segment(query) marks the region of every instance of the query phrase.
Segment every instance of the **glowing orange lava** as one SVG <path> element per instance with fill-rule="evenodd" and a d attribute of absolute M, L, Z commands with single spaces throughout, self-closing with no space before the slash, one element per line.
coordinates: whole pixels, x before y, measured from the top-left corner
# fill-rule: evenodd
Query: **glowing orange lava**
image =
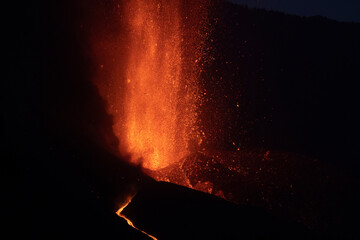
<path fill-rule="evenodd" d="M 120 141 L 120 152 L 130 153 L 132 163 L 140 164 L 145 168 L 153 170 L 161 169 L 183 158 L 189 154 L 189 142 L 199 142 L 196 131 L 198 87 L 197 79 L 200 72 L 199 60 L 201 56 L 201 35 L 200 27 L 206 16 L 206 9 L 203 5 L 204 0 L 189 1 L 179 0 L 166 1 L 154 0 L 132 0 L 122 4 L 121 21 L 121 26 L 124 30 L 123 41 L 106 43 L 104 49 L 114 49 L 113 62 L 118 58 L 123 59 L 114 65 L 109 59 L 102 60 L 106 64 L 100 63 L 101 71 L 106 71 L 107 66 L 112 67 L 112 76 L 98 84 L 100 91 L 109 104 L 109 113 L 114 116 L 114 132 Z M 121 47 L 114 47 L 117 43 Z M 117 51 L 120 57 L 115 56 Z"/>
<path fill-rule="evenodd" d="M 118 216 L 119 216 L 126 220 L 128 224 L 132 227 L 145 234 L 151 238 L 155 240 L 156 240 L 158 239 L 153 236 L 141 230 L 134 226 L 134 225 L 131 220 L 127 218 L 123 213 L 122 215 L 122 211 L 130 204 L 131 200 L 133 197 L 134 196 L 130 197 L 129 197 L 125 203 L 124 203 L 122 207 L 121 206 L 117 212 L 116 212 Z"/>
<path fill-rule="evenodd" d="M 133 161 L 143 158 L 143 167 L 151 169 L 157 169 L 167 166 L 170 160 L 183 157 L 186 153 L 186 134 L 184 130 L 186 126 L 177 124 L 181 114 L 178 110 L 178 93 L 181 82 L 181 42 L 180 25 L 179 6 L 179 1 L 171 1 L 164 3 L 145 0 L 133 1 L 129 8 L 129 13 L 134 17 L 129 20 L 131 41 L 128 65 L 126 73 L 127 85 L 125 109 L 126 115 L 126 140 L 127 148 L 133 155 Z"/>

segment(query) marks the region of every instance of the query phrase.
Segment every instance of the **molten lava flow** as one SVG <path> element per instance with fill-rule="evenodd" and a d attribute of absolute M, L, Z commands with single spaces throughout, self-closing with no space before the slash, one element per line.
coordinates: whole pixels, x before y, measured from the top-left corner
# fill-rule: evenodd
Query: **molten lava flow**
<path fill-rule="evenodd" d="M 117 212 L 116 212 L 118 216 L 119 216 L 125 219 L 130 226 L 141 232 L 145 234 L 151 238 L 155 240 L 156 240 L 158 239 L 153 236 L 141 230 L 134 226 L 134 225 L 131 221 L 131 220 L 127 218 L 123 213 L 122 215 L 122 211 L 130 204 L 131 200 L 133 197 L 134 196 L 130 197 L 129 197 L 127 201 L 124 203 L 122 207 L 121 206 Z"/>

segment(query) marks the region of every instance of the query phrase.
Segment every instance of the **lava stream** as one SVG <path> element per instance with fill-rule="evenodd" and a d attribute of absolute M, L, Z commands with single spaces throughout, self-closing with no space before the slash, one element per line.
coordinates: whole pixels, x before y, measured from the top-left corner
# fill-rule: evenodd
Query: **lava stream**
<path fill-rule="evenodd" d="M 136 227 L 134 225 L 131 220 L 127 218 L 123 213 L 122 215 L 122 211 L 129 205 L 131 201 L 134 196 L 130 197 L 129 197 L 127 201 L 126 201 L 122 207 L 121 206 L 117 212 L 116 210 L 116 214 L 126 220 L 128 224 L 129 225 L 135 229 L 143 233 L 151 238 L 155 240 L 157 240 L 157 238 Z"/>

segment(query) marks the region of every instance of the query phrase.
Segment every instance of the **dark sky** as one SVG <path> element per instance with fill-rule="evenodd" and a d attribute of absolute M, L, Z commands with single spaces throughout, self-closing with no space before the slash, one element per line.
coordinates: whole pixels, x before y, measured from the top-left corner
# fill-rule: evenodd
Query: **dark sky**
<path fill-rule="evenodd" d="M 249 7 L 253 7 L 269 9 L 281 11 L 286 13 L 298 15 L 303 16 L 310 16 L 319 15 L 327 17 L 333 19 L 341 21 L 345 21 L 360 22 L 360 0 L 227 0 L 232 2 L 237 3 L 248 5 Z"/>

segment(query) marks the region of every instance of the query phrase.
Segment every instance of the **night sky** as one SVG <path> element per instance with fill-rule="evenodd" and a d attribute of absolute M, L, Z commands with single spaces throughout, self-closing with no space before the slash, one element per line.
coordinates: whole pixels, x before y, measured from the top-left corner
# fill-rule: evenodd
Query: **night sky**
<path fill-rule="evenodd" d="M 340 21 L 351 22 L 360 22 L 360 1 L 356 0 L 289 0 L 228 0 L 235 3 L 248 5 L 249 7 L 262 8 L 284 12 L 289 14 L 293 14 L 303 16 L 314 16 L 318 15 L 333 19 Z"/>

